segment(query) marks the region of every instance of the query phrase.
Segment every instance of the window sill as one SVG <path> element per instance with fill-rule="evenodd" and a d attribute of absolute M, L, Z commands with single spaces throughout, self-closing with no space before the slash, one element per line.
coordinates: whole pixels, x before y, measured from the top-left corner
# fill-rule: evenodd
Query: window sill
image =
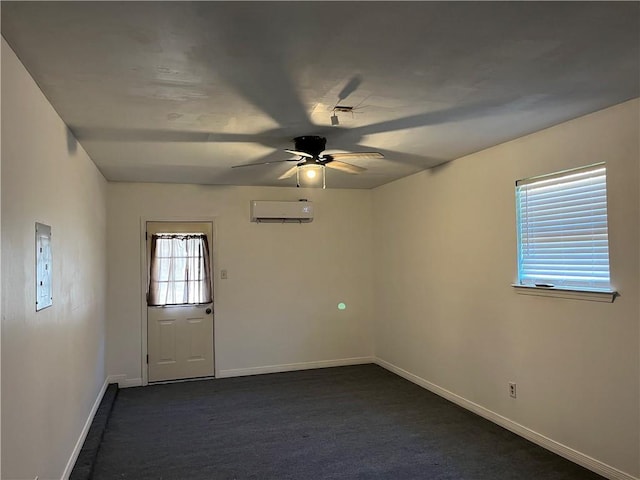
<path fill-rule="evenodd" d="M 542 287 L 514 284 L 512 286 L 518 294 L 550 297 L 601 302 L 612 303 L 618 294 L 614 291 L 599 291 L 577 290 L 565 289 L 554 287 Z"/>

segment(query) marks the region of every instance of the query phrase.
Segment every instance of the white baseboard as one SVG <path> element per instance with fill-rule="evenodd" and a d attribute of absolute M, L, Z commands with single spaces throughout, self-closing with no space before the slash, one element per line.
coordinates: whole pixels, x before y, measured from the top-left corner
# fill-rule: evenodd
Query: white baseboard
<path fill-rule="evenodd" d="M 305 362 L 264 366 L 244 368 L 220 370 L 217 374 L 217 378 L 223 378 L 252 375 L 285 372 L 299 370 L 313 369 L 330 367 L 356 365 L 363 364 L 374 363 L 373 357 L 353 357 L 340 359 Z"/>
<path fill-rule="evenodd" d="M 120 374 L 118 375 L 110 375 L 107 377 L 108 383 L 117 383 L 120 388 L 137 387 L 142 385 L 142 378 L 127 378 L 127 374 Z"/>
<path fill-rule="evenodd" d="M 61 480 L 67 480 L 71 474 L 76 461 L 79 455 L 95 415 L 99 407 L 106 390 L 109 383 L 109 378 L 107 377 L 104 382 L 90 411 L 73 450 L 62 475 Z"/>
<path fill-rule="evenodd" d="M 386 369 L 478 415 L 530 441 L 567 459 L 611 480 L 640 480 L 639 478 L 633 476 L 551 439 L 511 420 L 428 381 L 375 356 L 373 362 Z"/>

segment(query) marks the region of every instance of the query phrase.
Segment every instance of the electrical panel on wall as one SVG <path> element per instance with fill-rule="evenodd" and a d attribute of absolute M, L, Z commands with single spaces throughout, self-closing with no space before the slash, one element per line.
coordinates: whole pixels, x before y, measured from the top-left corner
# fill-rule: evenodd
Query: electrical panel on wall
<path fill-rule="evenodd" d="M 36 262 L 36 312 L 52 305 L 52 261 L 51 238 L 51 227 L 40 223 L 36 223 L 35 228 Z"/>

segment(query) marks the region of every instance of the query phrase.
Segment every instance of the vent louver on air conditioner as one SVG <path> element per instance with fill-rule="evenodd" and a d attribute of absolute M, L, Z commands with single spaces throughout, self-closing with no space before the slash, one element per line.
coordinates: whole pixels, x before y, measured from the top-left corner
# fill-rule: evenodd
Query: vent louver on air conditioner
<path fill-rule="evenodd" d="M 251 200 L 251 222 L 291 223 L 307 223 L 313 221 L 313 203 L 308 201 L 263 201 Z"/>

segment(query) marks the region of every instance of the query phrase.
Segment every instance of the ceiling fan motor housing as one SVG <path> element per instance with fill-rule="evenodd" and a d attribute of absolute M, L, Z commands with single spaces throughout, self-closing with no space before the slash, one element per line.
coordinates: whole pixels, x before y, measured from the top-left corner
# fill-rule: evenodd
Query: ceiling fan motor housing
<path fill-rule="evenodd" d="M 294 137 L 295 150 L 308 153 L 312 155 L 316 160 L 320 155 L 326 148 L 326 138 L 318 136 L 300 136 L 295 138 Z"/>

